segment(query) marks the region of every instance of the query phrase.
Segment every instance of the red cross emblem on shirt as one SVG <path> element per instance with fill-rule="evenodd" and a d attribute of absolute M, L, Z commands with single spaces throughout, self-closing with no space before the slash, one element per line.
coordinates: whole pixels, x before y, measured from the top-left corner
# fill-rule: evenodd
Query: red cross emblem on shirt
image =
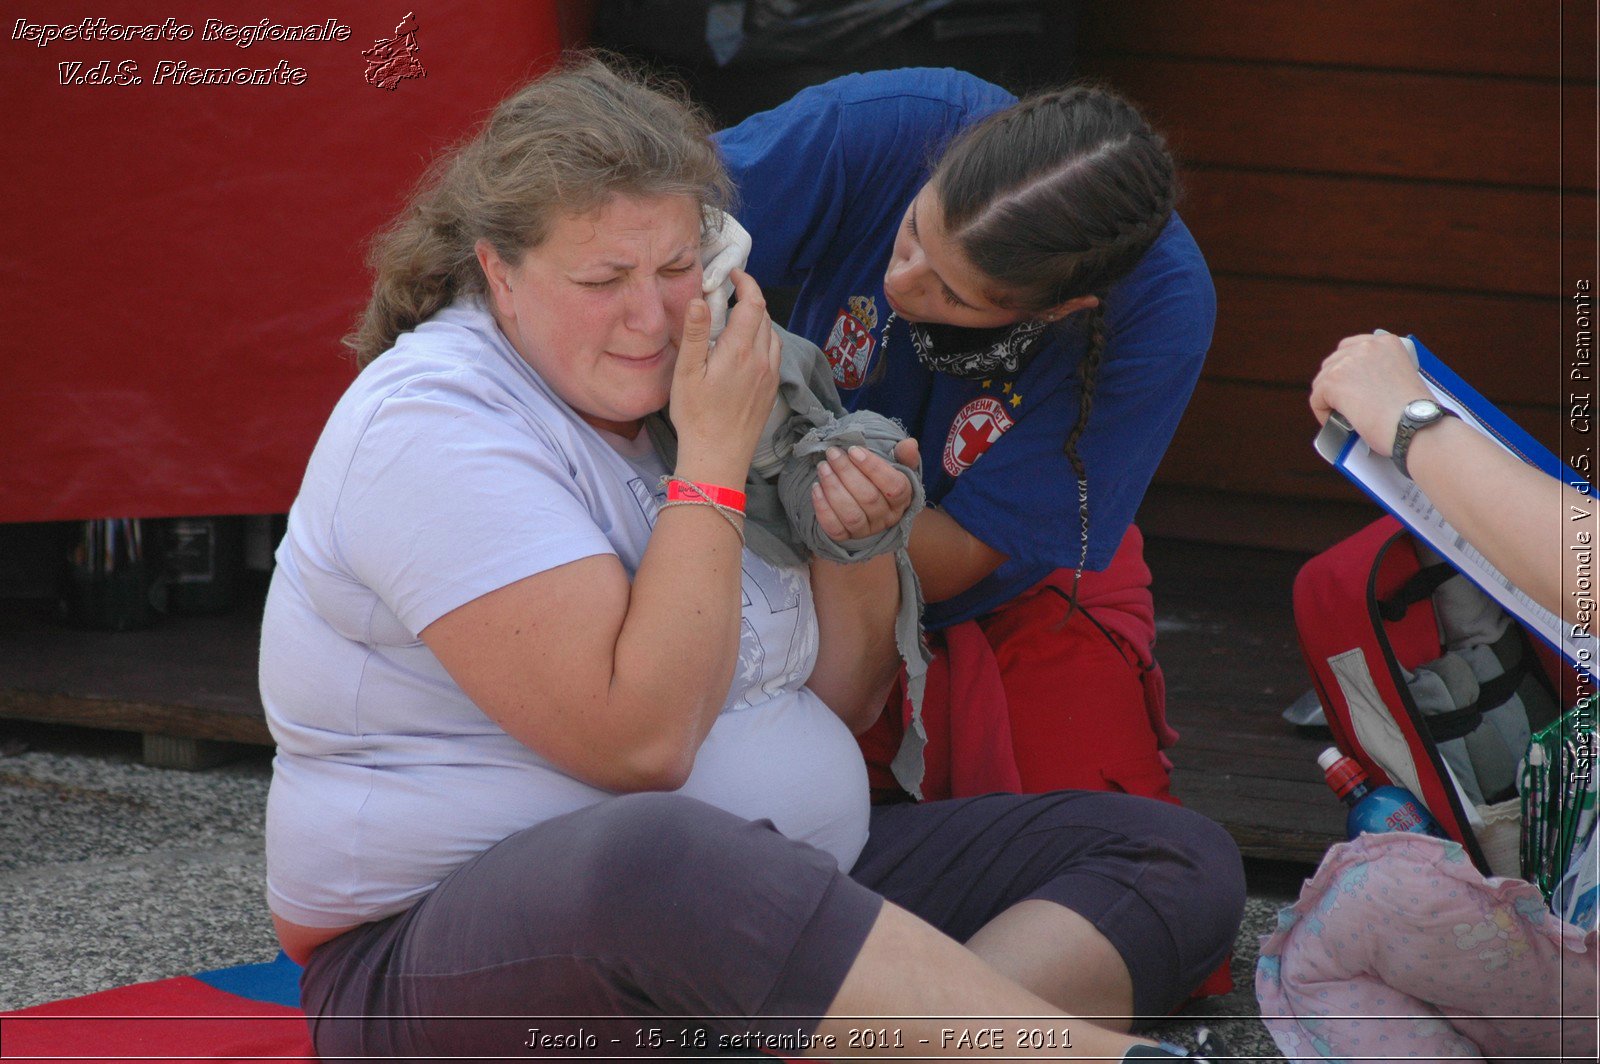
<path fill-rule="evenodd" d="M 943 467 L 949 476 L 957 476 L 976 461 L 1014 422 L 1001 402 L 990 396 L 979 396 L 968 403 L 960 410 L 953 421 L 943 454 Z"/>

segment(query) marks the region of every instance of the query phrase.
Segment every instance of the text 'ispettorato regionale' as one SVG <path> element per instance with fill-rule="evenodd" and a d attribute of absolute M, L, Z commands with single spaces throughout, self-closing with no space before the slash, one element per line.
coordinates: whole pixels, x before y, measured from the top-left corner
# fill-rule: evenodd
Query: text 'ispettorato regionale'
<path fill-rule="evenodd" d="M 60 42 L 122 43 L 139 42 L 221 42 L 247 50 L 257 43 L 346 42 L 352 35 L 352 28 L 336 19 L 305 25 L 282 24 L 267 18 L 248 23 L 233 23 L 218 19 L 206 19 L 197 26 L 170 17 L 159 23 L 116 23 L 102 17 L 88 17 L 72 23 L 39 23 L 21 17 L 12 24 L 11 40 L 31 43 L 41 48 Z M 211 66 L 180 59 L 159 59 L 148 73 L 149 85 L 302 85 L 309 73 L 281 58 L 272 66 Z M 140 85 L 148 81 L 137 59 L 107 57 L 98 61 L 77 60 L 58 63 L 58 78 L 61 85 Z"/>

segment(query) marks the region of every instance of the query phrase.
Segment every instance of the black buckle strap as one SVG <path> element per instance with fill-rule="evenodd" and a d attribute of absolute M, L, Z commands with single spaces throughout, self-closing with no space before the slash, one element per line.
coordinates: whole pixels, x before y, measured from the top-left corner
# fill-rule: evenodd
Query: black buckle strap
<path fill-rule="evenodd" d="M 1468 705 L 1449 712 L 1424 716 L 1429 734 L 1437 744 L 1465 737 L 1478 728 L 1485 713 L 1495 710 L 1512 698 L 1529 672 L 1529 655 L 1524 653 L 1515 664 L 1500 676 L 1481 684 L 1478 698 Z"/>
<path fill-rule="evenodd" d="M 1380 614 L 1385 621 L 1395 623 L 1403 619 L 1412 604 L 1430 597 L 1445 582 L 1459 573 L 1447 563 L 1439 563 L 1420 569 L 1389 597 L 1378 601 L 1377 606 Z"/>

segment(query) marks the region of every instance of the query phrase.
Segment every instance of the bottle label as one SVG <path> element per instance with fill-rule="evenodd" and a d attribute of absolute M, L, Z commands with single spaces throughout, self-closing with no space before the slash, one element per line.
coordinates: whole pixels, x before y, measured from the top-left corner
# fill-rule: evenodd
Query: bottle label
<path fill-rule="evenodd" d="M 1414 803 L 1406 802 L 1392 809 L 1385 817 L 1385 823 L 1390 831 L 1413 831 L 1426 830 L 1423 826 L 1425 822 L 1423 815 Z"/>

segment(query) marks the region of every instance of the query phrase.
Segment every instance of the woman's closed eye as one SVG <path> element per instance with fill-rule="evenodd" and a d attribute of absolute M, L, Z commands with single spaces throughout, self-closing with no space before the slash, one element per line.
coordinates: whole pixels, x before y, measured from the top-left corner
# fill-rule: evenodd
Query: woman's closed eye
<path fill-rule="evenodd" d="M 614 277 L 607 277 L 603 280 L 574 280 L 573 284 L 583 288 L 595 288 L 595 290 L 605 290 L 605 288 L 614 288 L 622 279 L 622 275 L 618 274 Z M 688 266 L 669 266 L 657 271 L 661 277 L 680 278 L 694 268 L 694 265 L 692 261 Z"/>
<path fill-rule="evenodd" d="M 940 284 L 941 296 L 948 305 L 958 308 L 973 309 L 970 305 L 961 299 L 941 280 Z M 916 221 L 916 209 L 914 203 L 905 216 L 905 225 L 912 238 L 920 243 Z"/>
<path fill-rule="evenodd" d="M 617 285 L 622 279 L 623 275 L 617 274 L 608 278 L 592 280 L 582 279 L 574 279 L 574 283 L 582 287 L 592 289 L 605 289 Z M 662 276 L 674 278 L 683 276 L 691 271 L 695 264 L 691 262 L 683 265 L 664 267 L 657 272 Z"/>

